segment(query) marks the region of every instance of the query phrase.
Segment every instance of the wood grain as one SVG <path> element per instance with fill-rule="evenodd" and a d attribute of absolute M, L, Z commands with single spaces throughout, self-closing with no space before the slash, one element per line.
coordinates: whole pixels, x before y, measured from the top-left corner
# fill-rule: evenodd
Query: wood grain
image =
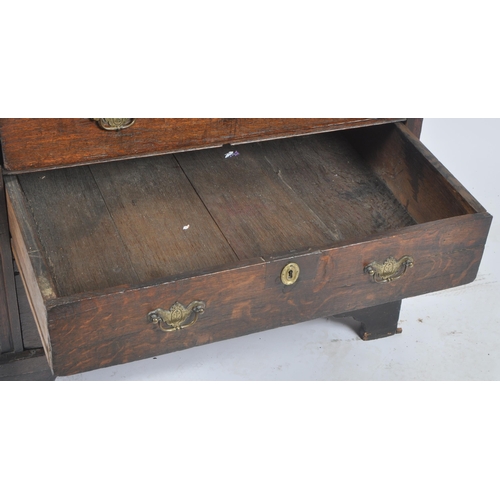
<path fill-rule="evenodd" d="M 304 202 L 294 194 L 282 180 L 270 170 L 260 155 L 254 153 L 250 144 L 237 147 L 241 154 L 234 158 L 225 159 L 222 151 L 212 150 L 175 155 L 177 159 L 217 224 L 240 259 L 281 254 L 294 249 L 323 246 L 338 238 Z"/>
<path fill-rule="evenodd" d="M 6 183 L 15 253 L 56 375 L 66 375 L 161 354 L 318 317 L 327 317 L 397 302 L 404 298 L 469 283 L 477 274 L 492 216 L 434 159 L 406 127 L 399 124 L 345 132 L 349 142 L 337 134 L 237 146 L 241 155 L 226 160 L 220 151 L 187 152 L 170 157 L 117 163 L 108 169 L 93 166 L 50 172 L 8 178 Z M 177 301 L 186 305 L 195 300 L 206 301 L 206 310 L 197 323 L 184 330 L 166 333 L 147 321 L 147 313 L 159 307 L 167 309 Z M 400 280 L 385 284 L 375 283 L 363 270 L 369 263 L 410 254 L 416 263 Z M 109 272 L 96 290 L 99 269 L 115 262 L 115 249 L 134 270 L 120 280 L 111 281 Z M 93 283 L 62 291 L 60 274 L 65 272 L 67 284 L 79 279 L 71 267 L 73 258 L 76 270 L 83 259 L 95 276 Z M 294 285 L 286 288 L 279 279 L 279 271 L 292 259 L 304 271 Z M 180 215 L 190 211 L 204 222 L 193 240 L 174 228 L 189 222 Z M 186 249 L 207 249 L 215 257 L 198 269 L 201 257 L 195 255 L 189 265 L 179 259 Z M 61 240 L 71 248 L 64 261 L 54 266 Z M 100 265 L 91 264 L 93 244 L 99 252 Z M 70 228 L 55 228 L 62 212 Z M 157 178 L 171 190 L 154 190 Z M 177 268 L 174 272 L 168 268 L 170 258 Z M 150 217 L 156 225 L 141 225 Z M 86 237 L 85 251 L 77 248 Z M 167 247 L 164 262 L 159 254 Z"/>
<path fill-rule="evenodd" d="M 26 291 L 23 284 L 21 276 L 17 273 L 15 274 L 16 288 L 17 293 L 22 334 L 23 346 L 25 350 L 32 349 L 39 349 L 43 347 L 35 320 L 32 313 Z"/>
<path fill-rule="evenodd" d="M 106 295 L 51 302 L 48 310 L 54 357 L 54 369 L 57 374 L 64 375 L 125 362 L 319 317 L 325 317 L 396 301 L 408 297 L 469 283 L 476 276 L 491 218 L 486 214 L 477 214 L 400 229 L 388 235 L 372 237 L 369 241 L 327 249 L 322 252 L 315 279 L 299 281 L 292 290 L 284 290 L 282 285 L 270 286 L 266 275 L 267 261 L 200 276 L 134 289 L 122 290 Z M 207 305 L 205 312 L 194 326 L 178 332 L 165 333 L 146 321 L 147 312 L 159 307 L 168 308 L 176 301 L 187 304 L 193 300 L 204 300 Z M 415 258 L 415 265 L 401 280 L 382 285 L 373 282 L 362 270 L 370 261 L 383 259 L 392 254 L 398 255 L 409 254 Z M 120 310 L 120 316 L 111 313 Z"/>
<path fill-rule="evenodd" d="M 46 301 L 56 297 L 55 287 L 40 240 L 36 232 L 36 226 L 16 177 L 11 177 L 6 180 L 7 203 L 13 251 L 27 295 L 49 364 L 51 367 L 52 359 L 50 333 L 47 316 Z"/>
<path fill-rule="evenodd" d="M 200 271 L 236 261 L 237 257 L 171 154 L 159 157 L 111 163 L 106 169 L 93 166 L 91 170 L 137 276 L 136 280 L 126 282 L 132 284 L 146 281 L 161 277 L 169 277 L 188 272 Z"/>
<path fill-rule="evenodd" d="M 398 124 L 367 129 L 360 134 L 355 131 L 347 131 L 346 135 L 376 173 L 396 196 L 398 200 L 418 223 L 428 222 L 454 216 L 479 212 L 485 212 L 485 210 L 452 175 L 404 125 Z"/>
<path fill-rule="evenodd" d="M 238 156 L 226 159 L 223 151 L 214 150 L 191 152 L 175 155 L 180 164 L 240 259 L 285 254 L 295 249 L 316 248 L 335 241 L 368 235 L 390 229 L 414 224 L 413 220 L 392 194 L 363 161 L 341 133 L 334 133 L 249 144 L 237 146 Z"/>
<path fill-rule="evenodd" d="M 8 171 L 22 172 L 37 169 L 49 169 L 76 165 L 100 163 L 105 161 L 220 146 L 225 144 L 320 132 L 330 130 L 339 130 L 352 127 L 363 127 L 402 119 L 374 119 L 344 118 L 318 119 L 226 119 L 222 118 L 200 119 L 155 119 L 139 118 L 132 127 L 116 132 L 103 131 L 92 119 L 0 119 L 0 136 L 4 157 L 4 168 Z"/>
<path fill-rule="evenodd" d="M 416 136 L 414 137 L 420 138 L 422 129 L 423 122 L 423 118 L 410 118 L 406 120 L 405 124 L 410 131 Z"/>
<path fill-rule="evenodd" d="M 105 170 L 86 167 L 29 174 L 18 177 L 20 186 L 17 190 L 12 189 L 13 197 L 25 197 L 27 206 L 23 216 L 33 220 L 29 225 L 35 228 L 54 284 L 54 294 L 64 296 L 122 285 L 137 284 L 156 278 L 173 276 L 180 273 L 199 271 L 237 260 L 235 255 L 171 155 L 112 163 Z"/>
<path fill-rule="evenodd" d="M 14 278 L 13 263 L 10 242 L 4 184 L 3 179 L 0 175 L 0 353 L 13 352 L 20 352 L 23 348 L 16 293 Z"/>
<path fill-rule="evenodd" d="M 54 294 L 62 296 L 83 291 L 96 290 L 136 281 L 136 274 L 122 240 L 99 190 L 88 168 L 84 167 L 80 169 L 69 169 L 19 176 L 19 183 L 27 204 L 24 216 L 33 218 L 33 226 L 36 230 L 54 286 Z"/>

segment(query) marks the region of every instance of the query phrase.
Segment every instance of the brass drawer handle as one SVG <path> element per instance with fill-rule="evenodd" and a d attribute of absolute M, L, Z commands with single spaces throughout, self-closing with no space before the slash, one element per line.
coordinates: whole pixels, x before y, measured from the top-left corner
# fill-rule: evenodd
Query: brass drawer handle
<path fill-rule="evenodd" d="M 125 129 L 131 126 L 135 123 L 135 118 L 95 118 L 92 120 L 96 121 L 101 128 L 108 131 L 117 131 Z"/>
<path fill-rule="evenodd" d="M 402 277 L 406 270 L 414 265 L 414 260 L 411 256 L 407 255 L 398 260 L 391 256 L 381 264 L 377 262 L 372 262 L 364 268 L 364 272 L 372 276 L 375 283 L 386 283 L 394 281 Z"/>
<path fill-rule="evenodd" d="M 205 302 L 201 301 L 193 301 L 186 307 L 178 302 L 174 303 L 169 310 L 159 308 L 148 313 L 147 317 L 148 321 L 157 324 L 163 332 L 169 332 L 186 328 L 196 323 L 199 315 L 204 313 L 205 309 Z M 190 316 L 194 316 L 189 323 L 185 324 L 184 323 Z"/>

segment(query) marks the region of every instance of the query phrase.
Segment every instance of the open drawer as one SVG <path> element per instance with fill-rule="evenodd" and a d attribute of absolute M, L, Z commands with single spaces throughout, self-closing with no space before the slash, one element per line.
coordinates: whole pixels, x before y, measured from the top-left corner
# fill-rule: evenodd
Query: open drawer
<path fill-rule="evenodd" d="M 292 323 L 339 314 L 471 282 L 476 276 L 492 217 L 401 123 L 392 124 L 189 152 L 8 176 L 5 180 L 13 248 L 52 370 L 57 375 L 66 375 L 148 357 Z"/>

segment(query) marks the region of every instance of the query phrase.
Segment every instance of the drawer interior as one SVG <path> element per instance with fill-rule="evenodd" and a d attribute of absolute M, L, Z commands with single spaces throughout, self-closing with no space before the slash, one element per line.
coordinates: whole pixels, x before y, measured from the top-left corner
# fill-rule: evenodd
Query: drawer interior
<path fill-rule="evenodd" d="M 436 164 L 402 126 L 392 124 L 344 132 L 335 132 L 204 150 L 11 176 L 7 183 L 11 209 L 25 231 L 31 231 L 30 240 L 46 266 L 55 297 L 64 297 L 125 285 L 137 285 L 156 280 L 203 272 L 250 259 L 289 255 L 309 249 L 322 249 L 344 242 L 361 241 L 369 236 L 443 218 L 465 215 L 483 210 L 476 201 L 447 178 L 447 172 Z"/>

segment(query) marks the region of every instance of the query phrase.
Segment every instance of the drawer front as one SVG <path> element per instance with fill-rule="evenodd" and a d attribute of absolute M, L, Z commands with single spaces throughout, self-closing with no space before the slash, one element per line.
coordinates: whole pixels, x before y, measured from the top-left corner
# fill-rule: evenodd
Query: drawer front
<path fill-rule="evenodd" d="M 328 119 L 142 119 L 136 119 L 131 126 L 118 130 L 106 130 L 107 124 L 100 125 L 95 119 L 0 119 L 0 135 L 4 158 L 4 169 L 16 172 L 104 162 L 110 160 L 152 155 L 218 146 L 230 143 L 237 143 L 356 127 L 360 127 L 400 120 L 401 119 L 344 119 L 340 118 Z"/>
<path fill-rule="evenodd" d="M 250 333 L 320 317 L 325 317 L 469 283 L 476 277 L 491 219 L 483 213 L 407 228 L 403 232 L 361 243 L 269 262 L 254 263 L 233 269 L 138 289 L 126 290 L 64 304 L 53 302 L 48 311 L 48 328 L 50 332 L 54 370 L 57 375 L 66 375 L 158 355 Z M 185 328 L 166 332 L 148 319 L 148 313 L 160 308 L 168 311 L 177 302 L 186 307 L 195 301 L 202 301 L 205 306 L 202 314 L 189 316 L 184 323 L 193 323 Z M 399 279 L 379 284 L 365 271 L 368 264 L 394 256 L 398 259 L 404 255 L 412 256 L 414 264 Z M 290 262 L 296 263 L 302 271 L 294 285 L 283 285 L 280 278 L 281 270 Z M 164 329 L 172 328 L 163 322 Z"/>

